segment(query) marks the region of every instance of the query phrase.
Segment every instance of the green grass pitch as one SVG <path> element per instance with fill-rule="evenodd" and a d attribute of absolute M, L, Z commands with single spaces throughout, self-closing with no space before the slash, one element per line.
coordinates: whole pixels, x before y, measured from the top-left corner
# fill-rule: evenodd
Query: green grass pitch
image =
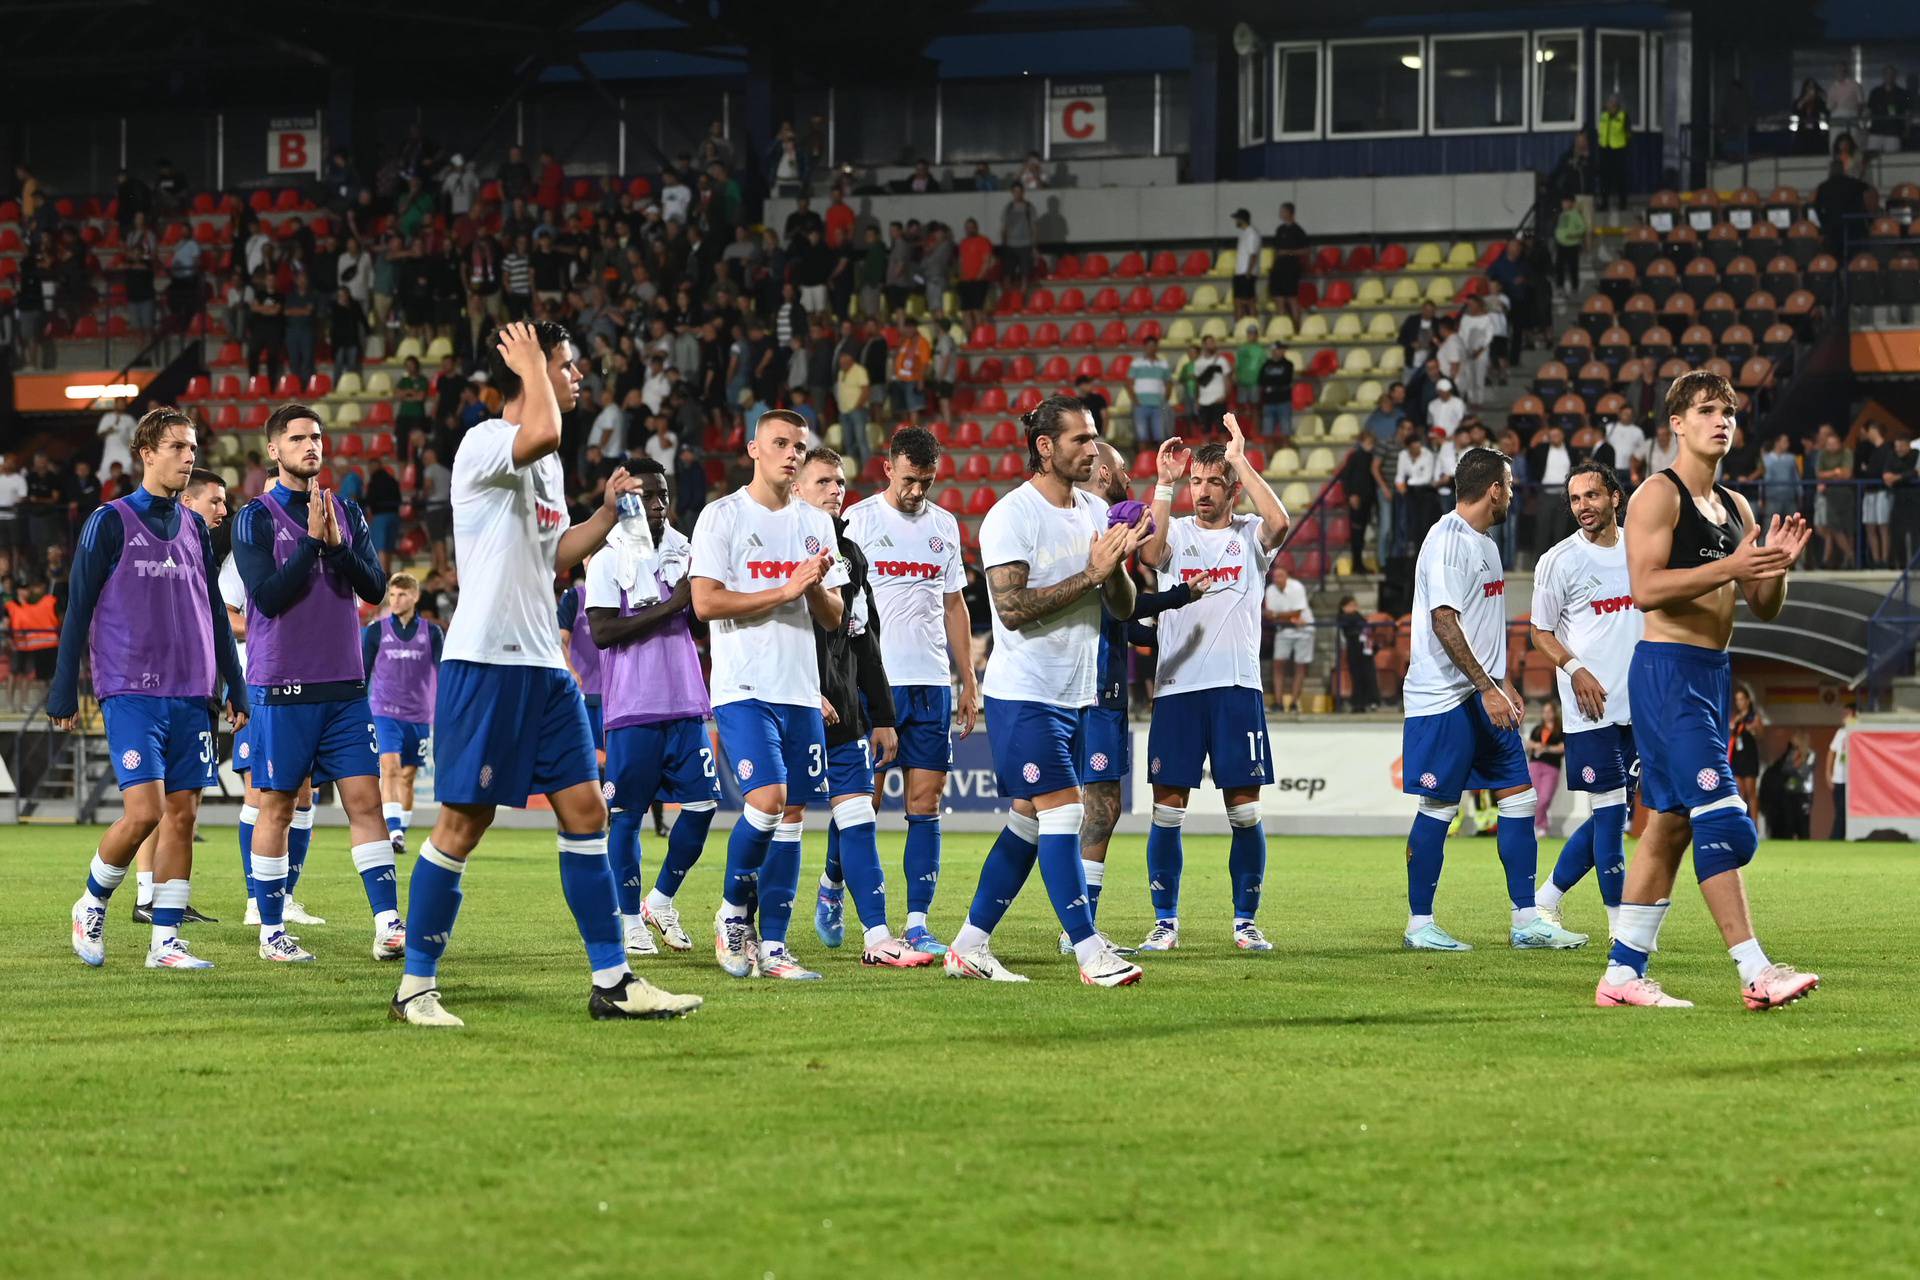
<path fill-rule="evenodd" d="M 198 849 L 195 903 L 223 920 L 190 932 L 212 973 L 147 972 L 129 882 L 113 904 L 107 968 L 89 971 L 68 950 L 68 916 L 94 832 L 14 827 L 4 836 L 0 1072 L 0 1276 L 714 1276 L 1327 1276 L 1911 1276 L 1920 1265 L 1920 1044 L 1911 929 L 1920 858 L 1906 846 L 1767 845 L 1752 868 L 1751 895 L 1771 955 L 1824 975 L 1815 998 L 1769 1016 L 1742 1009 L 1733 970 L 1691 883 L 1682 883 L 1656 973 L 1698 1009 L 1666 1013 L 1592 1008 L 1603 952 L 1512 953 L 1492 841 L 1455 839 L 1439 900 L 1441 921 L 1482 950 L 1441 956 L 1403 952 L 1403 844 L 1391 839 L 1274 838 L 1263 917 L 1278 950 L 1242 956 L 1228 942 L 1225 838 L 1189 837 L 1183 951 L 1149 959 L 1142 986 L 1090 990 L 1055 950 L 1055 927 L 1037 874 L 1001 929 L 996 949 L 1031 985 L 950 982 L 934 971 L 869 971 L 814 939 L 806 888 L 794 923 L 796 951 L 828 975 L 820 984 L 730 981 L 715 968 L 708 943 L 724 830 L 681 896 L 696 951 L 639 964 L 663 985 L 706 995 L 706 1008 L 682 1023 L 596 1024 L 587 1020 L 585 960 L 559 891 L 551 835 L 500 831 L 477 854 L 442 982 L 464 1032 L 403 1029 L 384 1018 L 399 967 L 371 961 L 364 900 L 338 830 L 320 830 L 299 897 L 332 923 L 302 931 L 320 963 L 289 972 L 257 960 L 242 915 L 232 829 L 218 826 Z M 1140 838 L 1116 840 L 1100 922 L 1131 942 L 1149 925 Z M 965 909 L 989 837 L 951 834 L 935 926 L 949 936 Z M 1591 878 L 1570 896 L 1567 923 L 1605 938 L 1604 919 Z M 897 892 L 900 833 L 885 831 L 882 848 Z M 823 848 L 809 835 L 806 880 L 817 875 Z"/>

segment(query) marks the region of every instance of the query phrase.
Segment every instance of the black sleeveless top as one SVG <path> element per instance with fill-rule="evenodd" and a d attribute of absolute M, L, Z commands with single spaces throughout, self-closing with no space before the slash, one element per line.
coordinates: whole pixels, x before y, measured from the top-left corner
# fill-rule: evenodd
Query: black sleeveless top
<path fill-rule="evenodd" d="M 1715 482 L 1713 489 L 1729 516 L 1728 524 L 1715 524 L 1699 509 L 1689 489 L 1671 467 L 1660 472 L 1679 489 L 1682 499 L 1679 516 L 1675 528 L 1667 567 L 1671 569 L 1690 568 L 1728 557 L 1737 549 L 1744 531 L 1732 493 L 1721 484 Z"/>

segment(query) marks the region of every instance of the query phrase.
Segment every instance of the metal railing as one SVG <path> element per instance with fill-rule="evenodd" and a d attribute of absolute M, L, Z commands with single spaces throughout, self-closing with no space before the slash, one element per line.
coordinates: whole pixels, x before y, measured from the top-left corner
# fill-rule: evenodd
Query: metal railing
<path fill-rule="evenodd" d="M 1863 682 L 1870 708 L 1880 710 L 1888 708 L 1893 680 L 1914 674 L 1916 646 L 1920 644 L 1920 549 L 1916 551 L 1869 620 L 1867 673 Z"/>
<path fill-rule="evenodd" d="M 91 772 L 88 747 L 90 736 L 102 727 L 96 723 L 100 714 L 83 679 L 81 698 L 81 723 L 73 734 L 56 730 L 46 715 L 50 688 L 42 690 L 41 696 L 15 731 L 11 765 L 14 783 L 13 822 L 32 821 L 41 805 L 54 797 L 43 794 L 45 784 L 57 774 L 70 771 L 76 822 L 89 822 L 97 805 L 100 787 L 88 785 Z"/>

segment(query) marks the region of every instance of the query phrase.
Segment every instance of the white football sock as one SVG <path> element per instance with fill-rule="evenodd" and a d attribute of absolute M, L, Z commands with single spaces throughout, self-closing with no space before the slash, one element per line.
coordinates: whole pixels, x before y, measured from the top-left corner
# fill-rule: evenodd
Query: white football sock
<path fill-rule="evenodd" d="M 150 872 L 136 872 L 136 906 L 150 906 L 154 899 L 154 874 Z"/>
<path fill-rule="evenodd" d="M 928 928 L 928 916 L 926 912 L 910 912 L 906 915 L 906 928 L 910 930 L 914 928 Z"/>
<path fill-rule="evenodd" d="M 1564 891 L 1560 889 L 1549 879 L 1537 887 L 1535 898 L 1535 907 L 1543 910 L 1553 908 L 1559 904 L 1564 896 Z"/>
<path fill-rule="evenodd" d="M 1756 939 L 1750 939 L 1729 949 L 1729 954 L 1736 964 L 1743 984 L 1752 983 L 1770 966 L 1770 962 Z"/>

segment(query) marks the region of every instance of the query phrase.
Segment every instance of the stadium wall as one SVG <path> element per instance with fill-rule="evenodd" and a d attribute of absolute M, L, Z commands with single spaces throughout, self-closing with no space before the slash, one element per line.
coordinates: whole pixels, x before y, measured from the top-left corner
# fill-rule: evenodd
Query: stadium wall
<path fill-rule="evenodd" d="M 1257 181 L 1164 187 L 1046 190 L 1036 195 L 1043 244 L 1124 244 L 1230 238 L 1234 209 L 1247 207 L 1259 229 L 1271 230 L 1280 202 L 1295 202 L 1299 219 L 1312 235 L 1337 236 L 1454 234 L 1512 229 L 1526 213 L 1534 200 L 1535 179 L 1531 171 L 1420 177 Z M 852 201 L 861 218 L 939 220 L 957 228 L 971 216 L 990 238 L 998 238 L 1001 211 L 1011 199 L 1006 193 L 857 196 Z M 780 227 L 796 202 L 778 197 L 767 201 L 765 221 Z"/>

